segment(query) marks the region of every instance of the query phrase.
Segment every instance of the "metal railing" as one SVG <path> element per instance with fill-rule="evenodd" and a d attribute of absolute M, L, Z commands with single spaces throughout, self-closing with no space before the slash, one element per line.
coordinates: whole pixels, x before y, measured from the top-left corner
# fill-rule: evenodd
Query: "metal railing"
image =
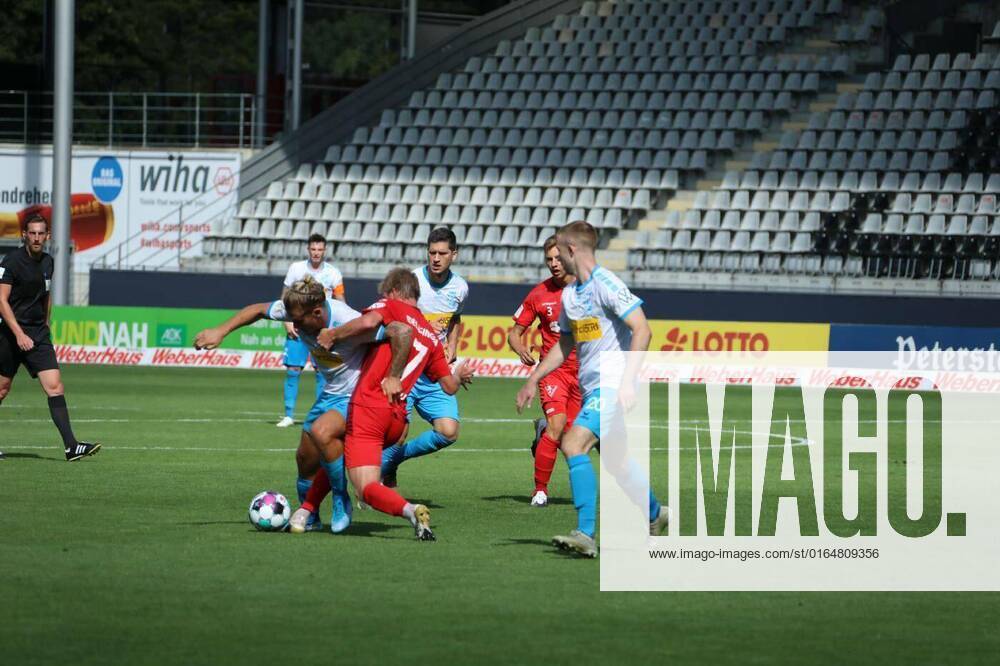
<path fill-rule="evenodd" d="M 143 146 L 260 148 L 254 145 L 254 128 L 259 119 L 256 112 L 255 95 L 247 94 L 77 92 L 74 98 L 73 121 L 73 138 L 75 143 L 109 146 Z M 32 144 L 52 142 L 53 97 L 51 92 L 23 91 L 0 91 L 0 142 Z"/>

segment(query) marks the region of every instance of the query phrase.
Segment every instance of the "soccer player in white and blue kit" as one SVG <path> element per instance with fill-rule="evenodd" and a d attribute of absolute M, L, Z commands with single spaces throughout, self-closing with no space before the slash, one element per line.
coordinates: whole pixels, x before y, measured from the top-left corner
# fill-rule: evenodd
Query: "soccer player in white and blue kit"
<path fill-rule="evenodd" d="M 327 297 L 345 301 L 345 295 L 342 275 L 338 269 L 324 260 L 326 248 L 326 240 L 322 235 L 314 234 L 308 240 L 309 259 L 293 263 L 286 274 L 283 293 L 294 284 L 308 276 L 322 285 Z M 280 427 L 291 427 L 294 423 L 294 411 L 298 395 L 300 376 L 309 359 L 309 350 L 307 345 L 301 340 L 292 322 L 285 322 L 286 336 L 283 364 L 287 367 L 283 394 L 284 402 L 284 416 L 276 425 Z M 316 371 L 316 396 L 319 397 L 323 391 L 324 373 Z"/>
<path fill-rule="evenodd" d="M 468 283 L 450 268 L 457 255 L 457 238 L 451 230 L 442 227 L 432 230 L 428 237 L 428 265 L 413 270 L 421 290 L 417 306 L 440 337 L 448 361 L 453 362 L 456 358 L 460 322 L 469 291 Z M 445 393 L 439 384 L 421 375 L 408 397 L 408 413 L 415 411 L 434 427 L 405 443 L 386 448 L 383 454 L 382 476 L 384 484 L 395 487 L 397 467 L 406 460 L 436 452 L 456 442 L 459 434 L 459 412 L 456 396 Z"/>
<path fill-rule="evenodd" d="M 349 401 L 356 385 L 367 349 L 365 344 L 386 338 L 393 339 L 396 334 L 389 326 L 367 335 L 338 342 L 329 350 L 320 345 L 317 338 L 321 330 L 340 326 L 361 315 L 339 300 L 327 298 L 323 286 L 308 276 L 287 288 L 283 300 L 249 305 L 219 326 L 199 332 L 194 341 L 198 349 L 215 349 L 230 332 L 264 318 L 277 321 L 295 322 L 300 339 L 306 344 L 325 380 L 323 393 L 316 400 L 305 421 L 299 448 L 296 455 L 298 467 L 297 489 L 301 504 L 321 463 L 329 476 L 333 495 L 333 517 L 330 530 L 337 534 L 349 526 L 351 519 L 351 502 L 348 494 L 342 452 Z M 314 515 L 307 526 L 309 531 L 323 528 L 318 515 Z M 409 353 L 408 345 L 403 352 Z"/>
<path fill-rule="evenodd" d="M 569 468 L 571 488 L 578 519 L 577 528 L 568 535 L 553 538 L 554 545 L 587 557 L 596 557 L 597 478 L 588 454 L 624 409 L 631 407 L 635 399 L 634 378 L 639 355 L 633 354 L 622 360 L 622 375 L 620 379 L 601 377 L 601 354 L 647 351 L 651 338 L 651 331 L 642 308 L 642 303 L 615 274 L 596 263 L 597 231 L 587 222 L 573 222 L 561 228 L 556 236 L 560 260 L 567 272 L 576 277 L 576 282 L 562 289 L 561 335 L 560 344 L 553 347 L 533 372 L 516 398 L 519 411 L 530 404 L 537 393 L 539 381 L 560 366 L 575 344 L 579 363 L 579 381 L 584 403 L 570 430 L 564 434 L 560 444 Z M 647 481 L 636 464 L 622 461 L 609 467 L 624 487 L 639 487 Z M 666 526 L 669 513 L 657 500 L 650 489 L 649 508 L 650 534 L 659 534 Z"/>

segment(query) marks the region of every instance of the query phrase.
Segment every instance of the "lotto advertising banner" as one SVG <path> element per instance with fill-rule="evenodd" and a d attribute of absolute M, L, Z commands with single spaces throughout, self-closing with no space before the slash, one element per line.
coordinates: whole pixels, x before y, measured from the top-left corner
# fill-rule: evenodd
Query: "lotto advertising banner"
<path fill-rule="evenodd" d="M 132 266 L 176 267 L 179 251 L 190 257 L 200 252 L 200 239 L 212 229 L 212 222 L 235 213 L 241 157 L 238 151 L 197 152 L 112 151 L 74 150 L 71 186 L 71 238 L 74 245 L 74 270 L 83 271 L 99 258 L 114 250 L 116 259 L 126 259 Z M 0 149 L 0 238 L 18 238 L 23 219 L 35 212 L 50 218 L 52 199 L 52 151 L 39 149 Z"/>

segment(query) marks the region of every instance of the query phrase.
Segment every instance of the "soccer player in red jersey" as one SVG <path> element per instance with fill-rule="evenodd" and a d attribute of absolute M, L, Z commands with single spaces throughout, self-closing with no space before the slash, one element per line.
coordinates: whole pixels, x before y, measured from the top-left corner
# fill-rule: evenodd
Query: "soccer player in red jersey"
<path fill-rule="evenodd" d="M 575 348 L 558 369 L 545 377 L 539 384 L 544 421 L 539 419 L 535 443 L 533 447 L 535 489 L 531 499 L 531 507 L 546 507 L 548 502 L 548 486 L 556 461 L 562 434 L 569 428 L 580 409 L 582 399 L 577 378 L 578 368 Z M 532 289 L 514 315 L 514 325 L 508 336 L 508 345 L 526 366 L 536 365 L 536 360 L 524 342 L 525 334 L 537 317 L 542 341 L 539 358 L 543 358 L 560 339 L 559 319 L 561 308 L 561 294 L 564 287 L 573 282 L 574 278 L 565 271 L 559 257 L 555 236 L 551 236 L 544 241 L 545 262 L 552 276 Z"/>
<path fill-rule="evenodd" d="M 363 362 L 360 376 L 349 405 L 344 453 L 348 476 L 358 495 L 368 505 L 387 514 L 404 517 L 411 523 L 419 540 L 435 540 L 430 525 L 430 513 L 426 506 L 411 504 L 394 489 L 381 483 L 382 449 L 401 441 L 407 429 L 406 397 L 421 374 L 439 383 L 445 392 L 452 395 L 471 381 L 472 369 L 463 361 L 452 372 L 439 339 L 416 305 L 420 293 L 416 276 L 406 268 L 397 268 L 390 271 L 380 285 L 381 299 L 362 312 L 362 316 L 336 328 L 322 330 L 318 338 L 320 344 L 329 348 L 340 339 L 349 338 L 397 322 L 407 325 L 413 330 L 413 342 L 409 355 L 396 364 L 392 363 L 390 348 L 384 344 L 371 347 Z M 292 518 L 293 523 L 301 513 L 305 516 L 313 510 L 314 494 L 311 489 L 306 501 Z"/>

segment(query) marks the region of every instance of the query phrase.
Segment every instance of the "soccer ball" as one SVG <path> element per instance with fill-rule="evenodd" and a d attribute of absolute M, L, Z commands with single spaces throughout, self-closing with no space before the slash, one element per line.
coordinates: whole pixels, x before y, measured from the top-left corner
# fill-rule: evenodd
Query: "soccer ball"
<path fill-rule="evenodd" d="M 250 523 L 257 529 L 263 531 L 281 531 L 287 527 L 291 512 L 289 503 L 285 496 L 275 491 L 266 490 L 256 495 L 250 503 L 248 514 Z"/>

